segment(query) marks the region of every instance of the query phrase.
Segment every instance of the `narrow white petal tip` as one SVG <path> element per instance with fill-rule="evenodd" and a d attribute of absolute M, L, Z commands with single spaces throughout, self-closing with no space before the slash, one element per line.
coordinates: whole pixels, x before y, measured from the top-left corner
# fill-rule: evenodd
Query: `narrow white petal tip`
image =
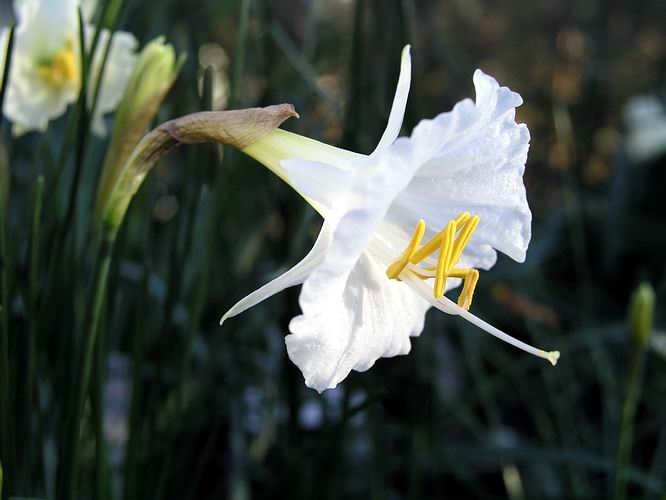
<path fill-rule="evenodd" d="M 412 46 L 408 44 L 403 49 L 401 55 L 401 72 L 408 70 L 411 72 L 411 55 L 410 51 Z"/>
<path fill-rule="evenodd" d="M 551 366 L 556 366 L 557 363 L 560 357 L 560 353 L 561 352 L 557 351 L 546 352 L 546 359 L 553 365 Z"/>

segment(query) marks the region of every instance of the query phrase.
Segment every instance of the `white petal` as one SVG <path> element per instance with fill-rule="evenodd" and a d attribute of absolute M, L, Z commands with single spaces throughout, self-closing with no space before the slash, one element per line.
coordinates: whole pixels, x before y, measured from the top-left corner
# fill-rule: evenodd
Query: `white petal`
<path fill-rule="evenodd" d="M 406 45 L 402 51 L 401 60 L 400 74 L 387 126 L 378 144 L 372 155 L 378 154 L 392 144 L 397 138 L 401 129 L 411 82 L 411 63 L 410 46 Z"/>
<path fill-rule="evenodd" d="M 477 70 L 474 77 L 478 100 L 475 105 L 469 100 L 459 102 L 451 112 L 442 114 L 431 120 L 423 120 L 415 129 L 411 139 L 419 162 L 423 164 L 406 189 L 396 199 L 387 216 L 388 222 L 403 227 L 414 227 L 420 218 L 424 218 L 428 226 L 427 238 L 464 210 L 480 215 L 480 223 L 461 260 L 461 265 L 489 269 L 496 261 L 496 248 L 519 262 L 524 261 L 531 234 L 531 216 L 522 179 L 529 146 L 529 132 L 526 126 L 515 122 L 515 107 L 522 102 L 520 96 L 504 87 L 500 87 L 494 79 Z"/>
<path fill-rule="evenodd" d="M 325 222 L 313 247 L 307 255 L 296 265 L 278 277 L 242 299 L 226 312 L 220 321 L 220 325 L 229 318 L 233 317 L 287 288 L 301 284 L 314 268 L 322 262 L 325 253 L 331 241 L 333 232 L 331 225 Z"/>
<path fill-rule="evenodd" d="M 292 158 L 280 162 L 286 173 L 291 184 L 302 196 L 312 199 L 321 206 L 326 214 L 342 209 L 346 191 L 349 189 L 352 179 L 352 172 L 350 168 L 345 169 L 331 164 L 305 160 L 298 158 Z"/>
<path fill-rule="evenodd" d="M 65 41 L 71 40 L 78 46 L 78 0 L 23 0 L 13 2 L 17 20 L 16 43 L 25 51 L 33 56 L 48 55 L 58 51 Z"/>
<path fill-rule="evenodd" d="M 323 216 L 328 217 L 326 205 L 333 205 L 333 199 L 348 186 L 344 177 L 358 164 L 362 164 L 368 157 L 322 143 L 318 141 L 279 129 L 275 130 L 242 150 L 257 160 L 298 191 Z M 327 186 L 319 186 L 317 177 L 320 170 L 324 171 L 323 180 Z M 341 182 L 341 186 L 334 185 L 337 180 Z M 315 199 L 321 197 L 321 203 Z M 334 192 L 326 191 L 333 188 Z"/>
<path fill-rule="evenodd" d="M 66 85 L 59 89 L 52 89 L 44 82 L 31 61 L 23 59 L 15 52 L 13 59 L 4 107 L 4 115 L 23 131 L 37 130 L 42 131 L 46 130 L 49 121 L 63 115 L 68 105 L 76 100 L 78 94 L 77 85 Z"/>
<path fill-rule="evenodd" d="M 125 32 L 114 32 L 111 41 L 111 46 L 104 70 L 93 120 L 93 131 L 98 135 L 103 135 L 107 132 L 103 119 L 104 115 L 116 109 L 124 92 L 127 82 L 131 76 L 137 60 L 136 50 L 138 45 L 136 38 L 132 34 Z M 94 57 L 88 95 L 88 104 L 91 105 L 94 98 L 94 91 L 100 76 L 100 72 L 106 47 L 109 41 L 109 31 L 104 29 L 100 34 Z M 89 27 L 87 31 L 88 38 L 92 41 L 95 28 Z"/>
<path fill-rule="evenodd" d="M 406 331 L 400 318 L 405 315 L 410 318 L 423 310 L 413 311 L 414 302 L 401 295 L 403 312 L 397 311 L 395 307 L 381 310 L 386 319 L 378 324 L 382 329 L 374 330 L 373 324 L 381 315 L 367 305 L 380 303 L 392 294 L 399 294 L 386 277 L 384 264 L 364 253 L 393 199 L 409 182 L 416 164 L 411 159 L 412 154 L 409 141 L 400 138 L 388 149 L 354 172 L 351 186 L 345 196 L 346 211 L 342 214 L 333 234 L 333 239 L 324 260 L 304 282 L 299 301 L 303 314 L 293 320 L 290 329 L 296 336 L 291 339 L 290 355 L 304 372 L 307 384 L 319 390 L 334 386 L 352 369 L 366 369 L 384 352 L 393 353 L 387 346 L 396 346 L 397 338 L 407 337 L 412 330 Z M 355 349 L 356 344 L 365 346 L 361 331 L 372 331 L 373 342 L 378 343 L 378 349 L 363 348 Z M 395 321 L 399 330 L 394 331 L 386 328 L 385 323 Z M 354 350 L 347 355 L 343 349 L 348 345 Z M 387 338 L 380 342 L 376 337 L 381 336 L 383 331 Z M 342 356 L 346 361 L 338 366 Z"/>
<path fill-rule="evenodd" d="M 341 214 L 333 236 L 333 240 L 323 264 L 315 272 L 330 279 L 334 276 L 344 280 L 344 275 L 349 273 L 360 256 L 369 244 L 392 202 L 410 181 L 417 166 L 412 160 L 411 143 L 402 137 L 380 155 L 370 160 L 361 168 L 354 170 L 349 189 L 345 193 L 344 205 L 347 210 Z"/>
<path fill-rule="evenodd" d="M 98 4 L 98 0 L 81 0 L 80 3 L 84 19 L 89 22 L 93 21 L 93 18 L 97 8 Z"/>
<path fill-rule="evenodd" d="M 0 28 L 0 86 L 2 85 L 5 66 L 5 59 L 7 52 L 9 37 L 9 28 Z"/>
<path fill-rule="evenodd" d="M 285 338 L 289 357 L 303 372 L 306 385 L 319 391 L 334 387 L 347 376 L 352 369 L 359 371 L 368 370 L 379 357 L 389 357 L 408 353 L 411 347 L 409 337 L 419 335 L 423 329 L 424 317 L 429 305 L 403 283 L 387 280 L 385 272 L 385 266 L 368 253 L 364 253 L 346 278 L 342 292 L 328 290 L 328 282 L 314 283 L 308 279 L 311 289 L 324 290 L 324 296 L 311 297 L 305 287 L 300 300 L 304 314 L 293 319 L 289 327 L 292 334 Z M 316 279 L 326 279 L 320 275 Z"/>
<path fill-rule="evenodd" d="M 17 25 L 21 25 L 26 23 L 34 17 L 38 11 L 43 0 L 13 0 L 13 9 L 16 17 Z"/>

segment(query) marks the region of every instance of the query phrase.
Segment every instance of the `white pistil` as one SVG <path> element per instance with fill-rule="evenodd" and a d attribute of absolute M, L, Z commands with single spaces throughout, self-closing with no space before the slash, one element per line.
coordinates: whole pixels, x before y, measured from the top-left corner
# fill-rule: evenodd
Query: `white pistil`
<path fill-rule="evenodd" d="M 534 347 L 511 336 L 477 317 L 459 306 L 450 300 L 445 296 L 438 300 L 434 299 L 430 287 L 423 281 L 410 272 L 404 272 L 401 276 L 402 281 L 411 286 L 420 295 L 434 306 L 448 314 L 458 315 L 478 327 L 490 334 L 526 352 L 547 360 L 555 367 L 560 355 L 559 351 L 545 351 Z"/>

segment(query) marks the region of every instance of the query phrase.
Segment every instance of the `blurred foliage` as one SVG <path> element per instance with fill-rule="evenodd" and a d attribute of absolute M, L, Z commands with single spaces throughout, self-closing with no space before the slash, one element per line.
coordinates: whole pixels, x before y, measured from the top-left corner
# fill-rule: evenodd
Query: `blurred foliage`
<path fill-rule="evenodd" d="M 82 444 L 81 496 L 87 498 L 211 499 L 216 498 L 611 498 L 666 498 L 666 359 L 663 305 L 666 293 L 666 207 L 662 193 L 666 180 L 666 156 L 638 161 L 626 153 L 622 110 L 632 96 L 647 93 L 666 99 L 666 2 L 603 0 L 554 1 L 408 0 L 247 0 L 227 1 L 125 0 L 118 27 L 134 33 L 143 44 L 161 34 L 190 55 L 156 122 L 202 109 L 292 102 L 302 117 L 284 127 L 348 149 L 369 153 L 381 134 L 394 92 L 401 46 L 413 43 L 414 75 L 404 131 L 472 94 L 471 72 L 478 66 L 524 96 L 518 118 L 530 127 L 532 143 L 525 180 L 534 216 L 533 240 L 523 266 L 503 257 L 492 271 L 483 274 L 475 296 L 474 312 L 515 336 L 563 352 L 557 369 L 500 343 L 458 319 L 432 311 L 409 356 L 380 360 L 368 373 L 352 373 L 341 386 L 320 395 L 304 386 L 301 375 L 287 358 L 283 340 L 289 320 L 298 313 L 297 288 L 277 296 L 219 327 L 219 316 L 236 301 L 300 259 L 306 253 L 321 222 L 293 191 L 249 158 L 208 145 L 179 149 L 160 162 L 132 203 L 115 251 Z M 12 407 L 17 429 L 3 446 L 12 456 L 3 457 L 4 495 L 54 499 L 65 402 L 80 340 L 73 335 L 85 309 L 92 257 L 88 229 L 106 141 L 89 137 L 75 193 L 69 191 L 77 160 L 65 147 L 64 130 L 75 115 L 72 110 L 43 133 L 11 140 L 6 122 L 2 138 L 12 180 L 6 223 L 7 316 L 12 387 L 3 400 Z M 644 280 L 655 290 L 655 330 L 636 379 L 627 317 L 630 294 Z M 625 403 L 637 379 L 641 385 L 633 417 L 633 444 L 624 467 L 616 467 Z M 34 348 L 36 392 L 26 394 L 27 359 Z M 70 225 L 65 225 L 69 196 L 77 200 Z M 619 475 L 626 481 L 625 492 L 615 488 Z M 34 347 L 27 332 L 36 332 Z"/>

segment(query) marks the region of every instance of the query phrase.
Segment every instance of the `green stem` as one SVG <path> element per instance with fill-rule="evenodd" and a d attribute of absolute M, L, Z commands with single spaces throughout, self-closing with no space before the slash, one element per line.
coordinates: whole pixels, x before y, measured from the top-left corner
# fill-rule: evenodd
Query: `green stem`
<path fill-rule="evenodd" d="M 109 498 L 108 487 L 109 487 L 108 476 L 108 455 L 107 446 L 104 434 L 104 416 L 105 412 L 104 397 L 104 380 L 105 382 L 107 352 L 106 343 L 106 328 L 102 326 L 98 328 L 97 339 L 95 349 L 95 360 L 90 391 L 91 404 L 93 412 L 96 456 L 95 454 L 95 487 L 96 493 L 94 498 L 97 500 L 104 500 Z"/>
<path fill-rule="evenodd" d="M 76 225 L 71 224 L 75 213 L 76 201 L 79 189 L 83 161 L 89 124 L 87 108 L 88 69 L 92 60 L 92 53 L 91 51 L 90 62 L 86 56 L 86 52 L 84 32 L 84 23 L 81 10 L 79 7 L 79 39 L 81 59 L 80 58 L 81 70 L 81 86 L 77 105 L 78 113 L 77 117 L 78 121 L 75 163 L 74 170 L 69 191 L 69 199 L 64 220 L 64 235 L 67 235 L 70 228 L 75 229 Z M 76 254 L 76 236 L 73 239 L 73 246 Z M 98 37 L 99 28 L 96 34 Z"/>
<path fill-rule="evenodd" d="M 614 497 L 615 500 L 621 500 L 626 499 L 627 473 L 629 466 L 633 441 L 634 419 L 638 403 L 640 399 L 642 377 L 645 360 L 645 351 L 644 346 L 636 344 L 634 347 L 630 360 L 629 370 L 627 382 L 626 396 L 623 403 L 619 438 L 615 480 Z"/>
<path fill-rule="evenodd" d="M 144 348 L 145 316 L 139 312 L 148 307 L 149 283 L 151 271 L 150 263 L 148 261 L 144 266 L 144 274 L 142 282 L 140 297 L 137 306 L 136 325 L 135 332 L 132 338 L 132 387 L 129 417 L 129 433 L 126 448 L 124 482 L 122 499 L 127 500 L 132 500 L 137 497 L 137 481 L 138 445 L 142 427 L 143 405 L 143 390 Z"/>
<path fill-rule="evenodd" d="M 105 225 L 103 232 L 101 245 L 95 262 L 94 275 L 89 303 L 85 318 L 83 334 L 83 343 L 74 381 L 75 387 L 67 424 L 64 461 L 62 471 L 62 485 L 60 498 L 67 499 L 76 498 L 78 466 L 80 449 L 80 435 L 86 395 L 89 387 L 100 315 L 105 297 L 107 280 L 115 241 L 118 229 Z"/>
<path fill-rule="evenodd" d="M 209 273 L 204 269 L 201 274 L 195 291 L 191 315 L 191 321 L 186 333 L 182 356 L 180 366 L 177 399 L 180 411 L 184 411 L 188 383 L 189 371 L 194 340 L 197 328 L 200 322 L 202 314 L 208 286 L 208 281 Z M 210 251 L 206 251 L 206 255 L 204 259 L 205 264 L 210 263 Z M 212 249 L 212 244 L 207 247 Z"/>
<path fill-rule="evenodd" d="M 184 346 L 181 359 L 177 395 L 178 407 L 183 411 L 193 341 L 201 316 L 206 294 L 210 255 L 213 245 L 208 245 L 204 258 L 201 263 L 201 277 L 197 281 L 192 308 L 191 321 L 185 333 Z M 190 255 L 200 200 L 198 195 L 200 183 L 196 177 L 197 167 L 203 164 L 211 163 L 212 159 L 208 159 L 202 146 L 193 148 L 187 170 L 187 177 L 185 193 L 185 205 L 189 208 L 182 216 L 188 215 L 185 232 L 184 247 L 180 256 L 181 261 L 186 261 Z M 201 102 L 201 111 L 212 111 L 213 103 L 213 74 L 212 67 L 208 66 L 204 72 Z M 178 239 L 179 233 L 175 233 Z"/>
<path fill-rule="evenodd" d="M 61 174 L 64 169 L 64 165 L 75 139 L 75 135 L 78 128 L 80 137 L 81 129 L 86 119 L 80 115 L 85 110 L 88 73 L 92 64 L 96 50 L 103 27 L 104 21 L 108 18 L 115 29 L 117 17 L 122 4 L 117 1 L 112 5 L 112 0 L 107 0 L 102 7 L 90 47 L 89 54 L 85 52 L 82 15 L 79 8 L 79 38 L 81 58 L 81 89 L 73 117 L 69 120 L 67 129 L 58 158 L 58 165 L 56 177 L 52 184 L 57 192 L 62 178 Z M 100 69 L 93 106 L 90 111 L 89 116 L 93 116 L 99 84 L 102 80 L 107 57 L 105 52 Z M 57 200 L 58 196 L 53 196 L 53 200 Z M 112 40 L 109 36 L 109 45 Z"/>
<path fill-rule="evenodd" d="M 35 389 L 37 350 L 37 315 L 39 259 L 39 245 L 41 229 L 41 218 L 43 202 L 44 184 L 44 177 L 39 175 L 36 182 L 29 241 L 28 286 L 28 298 L 27 302 L 28 318 L 28 328 L 25 397 L 25 421 L 26 431 L 23 437 L 26 442 L 37 443 L 42 442 L 33 436 L 33 405 L 35 398 Z M 29 474 L 38 470 L 31 465 L 30 447 L 25 447 L 26 460 L 24 473 Z M 35 484 L 36 478 L 27 476 L 28 484 Z"/>
<path fill-rule="evenodd" d="M 113 36 L 118 26 L 121 17 L 120 13 L 124 5 L 124 0 L 114 1 L 116 2 L 108 1 L 106 2 L 101 13 L 91 48 L 90 55 L 90 65 L 93 65 L 98 40 L 103 28 L 105 21 L 109 23 L 110 29 L 110 33 L 105 45 L 103 54 L 92 95 L 93 97 L 89 111 L 89 117 L 94 118 L 100 93 L 101 85 L 104 79 L 107 64 L 113 40 Z"/>
<path fill-rule="evenodd" d="M 4 103 L 4 99 L 8 85 L 11 62 L 13 51 L 14 37 L 15 27 L 16 26 L 12 25 L 9 31 L 6 53 L 5 54 L 5 62 L 2 74 L 0 78 L 2 78 L 0 88 L 0 110 L 4 109 L 3 107 Z M 0 123 L 3 117 L 2 113 L 0 113 Z"/>
<path fill-rule="evenodd" d="M 234 52 L 234 63 L 232 73 L 230 88 L 229 106 L 233 108 L 237 104 L 239 89 L 245 61 L 246 49 L 246 44 L 251 6 L 251 0 L 242 0 L 240 7 L 240 15 L 236 41 L 236 46 Z"/>
<path fill-rule="evenodd" d="M 6 217 L 4 200 L 0 200 L 0 394 L 4 395 L 0 399 L 0 460 L 4 462 L 6 470 L 12 471 L 11 455 L 14 451 L 10 443 L 12 432 L 10 420 L 11 412 L 10 398 L 6 397 L 10 393 L 9 346 L 9 324 L 8 317 L 9 313 L 8 276 L 9 267 L 7 261 L 6 234 Z"/>
<path fill-rule="evenodd" d="M 6 254 L 5 211 L 8 205 L 6 197 L 7 193 L 0 189 L 0 394 L 9 395 L 9 350 L 8 313 L 8 295 Z M 10 409 L 8 398 L 0 396 L 0 499 L 2 498 L 3 482 L 3 472 L 2 463 L 8 464 L 9 460 L 9 454 L 13 452 L 8 442 L 10 435 L 9 421 Z M 5 57 L 5 62 L 1 76 L 0 95 L 0 110 L 2 110 L 9 79 L 13 49 L 15 26 L 10 28 Z M 3 123 L 3 116 L 0 112 L 0 128 Z"/>

